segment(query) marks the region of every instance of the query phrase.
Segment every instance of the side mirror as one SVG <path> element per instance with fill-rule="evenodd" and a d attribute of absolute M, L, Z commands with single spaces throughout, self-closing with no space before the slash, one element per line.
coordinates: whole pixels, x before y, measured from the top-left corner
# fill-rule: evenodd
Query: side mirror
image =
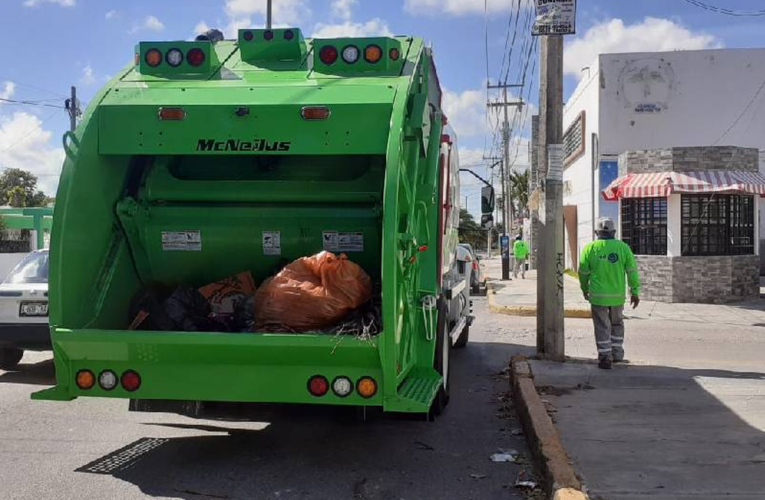
<path fill-rule="evenodd" d="M 495 207 L 495 192 L 493 187 L 489 186 L 485 186 L 481 188 L 481 200 L 482 214 L 493 214 Z"/>
<path fill-rule="evenodd" d="M 487 230 L 488 230 L 494 227 L 494 222 L 493 215 L 491 214 L 486 214 L 481 216 L 481 225 L 482 229 Z"/>

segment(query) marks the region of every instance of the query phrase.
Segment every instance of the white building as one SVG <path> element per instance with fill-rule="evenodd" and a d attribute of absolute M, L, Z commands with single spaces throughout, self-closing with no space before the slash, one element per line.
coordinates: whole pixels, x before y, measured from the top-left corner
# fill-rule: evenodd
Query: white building
<path fill-rule="evenodd" d="M 583 78 L 565 106 L 564 121 L 566 156 L 564 175 L 564 201 L 566 220 L 566 251 L 567 267 L 576 268 L 580 250 L 593 238 L 594 222 L 599 216 L 609 216 L 618 221 L 618 202 L 606 202 L 599 193 L 618 177 L 617 156 L 628 151 L 693 146 L 730 146 L 753 147 L 765 152 L 765 49 L 721 49 L 713 50 L 600 55 L 589 68 L 582 68 Z M 760 154 L 759 169 L 765 171 L 765 155 Z"/>

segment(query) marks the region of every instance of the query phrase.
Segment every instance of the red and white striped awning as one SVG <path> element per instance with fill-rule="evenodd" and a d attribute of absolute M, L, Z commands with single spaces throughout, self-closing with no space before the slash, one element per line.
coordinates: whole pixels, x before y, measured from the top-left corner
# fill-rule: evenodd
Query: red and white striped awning
<path fill-rule="evenodd" d="M 765 175 L 756 172 L 742 171 L 711 170 L 692 172 L 669 172 L 634 174 L 628 174 L 613 181 L 602 193 L 604 199 L 611 201 L 628 198 L 667 197 L 673 193 L 744 193 L 765 196 Z"/>

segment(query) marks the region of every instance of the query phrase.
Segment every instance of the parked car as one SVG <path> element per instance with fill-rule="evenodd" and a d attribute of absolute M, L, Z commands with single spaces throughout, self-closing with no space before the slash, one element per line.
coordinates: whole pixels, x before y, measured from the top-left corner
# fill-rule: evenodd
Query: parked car
<path fill-rule="evenodd" d="M 474 296 L 480 293 L 481 286 L 485 287 L 486 281 L 480 263 L 480 259 L 477 253 L 473 249 L 471 245 L 466 243 L 461 243 L 460 246 L 467 250 L 471 257 L 472 273 L 471 271 L 470 280 L 471 292 Z"/>
<path fill-rule="evenodd" d="M 40 250 L 29 253 L 11 272 L 0 285 L 0 369 L 7 370 L 15 368 L 22 359 L 24 350 L 46 350 L 51 348 L 50 334 L 48 324 L 48 284 L 49 254 L 48 250 Z"/>

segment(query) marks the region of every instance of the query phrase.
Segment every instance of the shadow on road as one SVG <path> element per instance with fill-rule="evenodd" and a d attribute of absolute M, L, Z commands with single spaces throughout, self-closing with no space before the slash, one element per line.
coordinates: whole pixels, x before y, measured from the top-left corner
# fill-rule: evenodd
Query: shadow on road
<path fill-rule="evenodd" d="M 493 463 L 489 456 L 501 449 L 515 449 L 527 456 L 524 440 L 507 399 L 508 382 L 505 368 L 510 357 L 519 352 L 520 347 L 511 344 L 478 342 L 469 344 L 466 350 L 453 351 L 451 402 L 445 414 L 434 423 L 405 416 L 380 416 L 366 422 L 355 421 L 352 409 L 313 406 L 293 408 L 292 415 L 282 415 L 261 427 L 239 428 L 242 424 L 203 420 L 197 422 L 165 423 L 147 422 L 147 428 L 175 429 L 190 436 L 162 438 L 146 437 L 80 468 L 78 472 L 108 474 L 139 487 L 143 494 L 188 500 L 253 498 L 373 500 L 411 498 L 448 500 L 525 498 L 512 486 L 523 464 Z"/>
<path fill-rule="evenodd" d="M 22 363 L 13 371 L 0 372 L 0 383 L 30 384 L 35 385 L 55 385 L 55 369 L 52 359 L 48 359 L 35 363 Z"/>
<path fill-rule="evenodd" d="M 621 365 L 610 371 L 600 370 L 590 363 L 568 363 L 561 365 L 534 361 L 533 366 L 537 385 L 555 387 L 559 391 L 544 391 L 556 410 L 553 414 L 567 449 L 576 462 L 590 490 L 592 499 L 631 500 L 648 495 L 657 500 L 664 500 L 691 497 L 702 499 L 735 498 L 739 500 L 761 499 L 765 474 L 765 384 L 765 373 L 704 369 L 685 369 L 663 366 Z"/>

